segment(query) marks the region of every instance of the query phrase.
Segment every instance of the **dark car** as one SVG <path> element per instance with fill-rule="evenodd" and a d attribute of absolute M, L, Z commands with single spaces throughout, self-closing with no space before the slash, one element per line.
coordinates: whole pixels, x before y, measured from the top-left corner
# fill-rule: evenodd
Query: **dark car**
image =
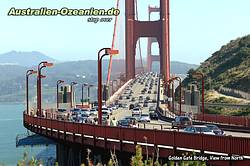
<path fill-rule="evenodd" d="M 131 116 L 126 116 L 124 119 L 129 121 L 131 123 L 134 121 L 136 121 L 136 118 Z"/>
<path fill-rule="evenodd" d="M 225 132 L 222 130 L 216 125 L 210 124 L 206 124 L 207 127 L 211 130 L 212 130 L 215 135 L 225 135 Z"/>
<path fill-rule="evenodd" d="M 131 99 L 132 102 L 136 100 L 135 99 L 133 96 Z"/>
<path fill-rule="evenodd" d="M 123 119 L 118 121 L 118 126 L 121 127 L 130 127 L 130 121 L 126 119 Z"/>
<path fill-rule="evenodd" d="M 149 108 L 149 112 L 155 112 L 156 111 L 156 107 L 154 106 L 150 106 Z"/>
<path fill-rule="evenodd" d="M 66 112 L 68 110 L 64 109 L 58 109 L 58 112 Z"/>
<path fill-rule="evenodd" d="M 188 126 L 192 125 L 192 123 L 191 119 L 187 116 L 177 116 L 173 122 L 172 120 L 172 128 L 176 128 L 174 127 L 181 128 L 186 128 L 184 127 Z"/>
<path fill-rule="evenodd" d="M 135 107 L 134 104 L 130 104 L 129 106 L 129 110 L 133 109 Z"/>
<path fill-rule="evenodd" d="M 144 102 L 143 107 L 148 107 L 148 103 L 146 102 Z"/>
<path fill-rule="evenodd" d="M 149 115 L 151 120 L 158 120 L 158 114 L 154 112 L 150 112 Z"/>

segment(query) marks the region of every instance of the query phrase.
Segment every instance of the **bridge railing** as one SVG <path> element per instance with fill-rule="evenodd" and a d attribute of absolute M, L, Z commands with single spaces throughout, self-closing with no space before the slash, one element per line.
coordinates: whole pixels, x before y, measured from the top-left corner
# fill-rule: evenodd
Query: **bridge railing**
<path fill-rule="evenodd" d="M 250 128 L 250 117 L 246 116 L 230 116 L 226 115 L 208 114 L 203 114 L 199 113 L 201 114 L 194 114 L 193 116 L 193 120 L 195 120 L 205 122 L 209 122 L 221 124 L 233 126 L 240 126 L 245 128 L 248 129 Z M 170 114 L 172 115 L 173 113 L 167 110 L 163 110 L 161 107 L 159 110 L 159 112 L 162 116 L 169 117 L 169 113 Z M 177 115 L 180 113 L 177 111 L 173 112 Z M 183 112 L 181 113 L 185 114 L 185 112 Z"/>
<path fill-rule="evenodd" d="M 64 139 L 62 140 L 67 141 L 67 137 L 61 137 L 58 135 L 62 134 L 66 135 L 71 132 L 71 137 L 76 137 L 75 134 L 80 134 L 82 138 L 86 135 L 91 136 L 93 141 L 101 137 L 103 138 L 103 144 L 97 144 L 93 143 L 92 146 L 101 146 L 106 145 L 108 141 L 107 139 L 114 139 L 120 143 L 120 145 L 126 144 L 123 141 L 132 141 L 134 146 L 138 143 L 143 143 L 154 144 L 154 146 L 160 145 L 163 146 L 170 146 L 174 147 L 173 149 L 178 148 L 176 147 L 185 148 L 199 150 L 202 152 L 207 151 L 230 154 L 250 156 L 250 138 L 235 137 L 229 136 L 216 136 L 200 134 L 193 134 L 181 132 L 161 130 L 144 129 L 132 128 L 123 128 L 107 126 L 102 126 L 91 124 L 84 124 L 71 122 L 61 121 L 56 120 L 37 117 L 34 117 L 24 114 L 24 123 L 26 127 L 29 126 L 31 130 L 36 128 L 35 132 L 59 139 Z M 51 132 L 55 132 L 58 133 L 54 136 L 53 134 L 48 134 Z M 134 147 L 130 149 L 134 153 Z M 75 138 L 70 140 L 72 141 L 76 140 Z"/>
<path fill-rule="evenodd" d="M 250 128 L 250 117 L 242 116 L 228 116 L 224 115 L 208 114 L 197 114 L 194 116 L 194 120 L 204 121 L 208 122 L 212 122 L 224 124 L 240 126 L 247 127 L 245 128 Z"/>

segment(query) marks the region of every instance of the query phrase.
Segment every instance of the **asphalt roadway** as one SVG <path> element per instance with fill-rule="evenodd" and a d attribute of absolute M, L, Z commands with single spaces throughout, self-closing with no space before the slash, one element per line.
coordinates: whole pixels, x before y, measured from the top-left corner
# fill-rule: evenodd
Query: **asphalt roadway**
<path fill-rule="evenodd" d="M 142 106 L 144 102 L 139 102 L 139 96 L 143 96 L 143 101 L 149 95 L 150 99 L 151 102 L 154 98 L 156 101 L 157 97 L 157 94 L 154 94 L 154 91 L 157 91 L 157 85 L 155 85 L 155 82 L 159 83 L 158 82 L 158 77 L 153 77 L 155 76 L 149 75 L 147 77 L 143 75 L 136 79 L 137 81 L 131 87 L 131 83 L 120 95 L 123 97 L 119 101 L 119 103 L 125 104 L 127 106 L 123 108 L 120 107 L 116 110 L 114 110 L 112 115 L 111 118 L 115 117 L 117 121 L 118 120 L 122 119 L 127 116 L 132 116 L 132 111 L 128 108 L 130 104 L 133 104 L 138 103 Z M 138 123 L 140 129 L 141 128 L 151 129 L 164 130 L 176 130 L 177 132 L 177 129 L 171 129 L 171 123 L 160 120 L 151 120 L 150 122 L 144 123 Z M 148 79 L 152 79 L 153 84 L 152 89 L 150 95 L 146 90 L 145 94 L 141 94 L 141 91 L 147 86 L 145 86 Z M 250 137 L 250 134 L 248 133 L 235 132 L 229 131 L 225 131 L 226 135 L 231 135 L 237 137 Z M 147 107 L 142 107 L 142 114 L 143 113 L 149 113 L 149 107 L 152 106 L 156 107 L 156 103 L 149 102 Z M 133 92 L 129 98 L 130 99 L 126 99 L 126 97 L 130 94 L 128 93 L 131 89 Z M 131 101 L 132 97 L 134 97 L 136 101 Z M 141 78 L 142 81 L 140 83 L 139 80 Z M 180 132 L 184 130 L 179 130 Z M 143 78 L 145 78 L 144 80 L 143 82 Z M 149 83 L 151 82 L 150 80 Z"/>

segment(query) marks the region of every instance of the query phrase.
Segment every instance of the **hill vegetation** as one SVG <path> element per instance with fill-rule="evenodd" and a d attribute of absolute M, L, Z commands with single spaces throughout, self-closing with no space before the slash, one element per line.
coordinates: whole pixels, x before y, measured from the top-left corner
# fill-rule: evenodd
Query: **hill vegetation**
<path fill-rule="evenodd" d="M 224 87 L 243 91 L 244 92 L 250 93 L 250 34 L 241 38 L 235 39 L 237 40 L 232 40 L 227 44 L 221 47 L 221 49 L 212 54 L 213 55 L 203 63 L 195 70 L 190 70 L 189 73 L 190 74 L 194 72 L 201 72 L 204 74 L 205 82 L 205 87 L 208 91 L 208 89 L 214 89 L 218 90 L 220 87 Z M 184 84 L 187 85 L 187 84 L 195 81 L 196 79 L 192 77 L 184 79 Z"/>

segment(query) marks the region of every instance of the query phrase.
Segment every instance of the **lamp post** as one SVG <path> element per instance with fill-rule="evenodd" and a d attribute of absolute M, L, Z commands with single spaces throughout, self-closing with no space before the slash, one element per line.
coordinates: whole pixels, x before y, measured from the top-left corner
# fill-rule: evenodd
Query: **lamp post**
<path fill-rule="evenodd" d="M 82 100 L 82 105 L 83 107 L 83 102 L 84 98 L 83 100 L 84 96 L 83 93 L 84 87 L 87 87 L 87 101 L 89 105 L 90 101 L 90 87 L 94 87 L 92 86 L 94 85 L 85 83 L 83 84 L 82 85 L 82 95 L 81 102 Z"/>
<path fill-rule="evenodd" d="M 90 88 L 94 86 L 95 85 L 89 84 L 87 88 L 87 95 L 88 105 L 90 102 Z"/>
<path fill-rule="evenodd" d="M 167 89 L 167 94 L 168 98 L 170 98 L 170 93 L 171 95 L 172 97 L 172 108 L 173 114 L 174 112 L 174 106 L 173 101 L 174 103 L 173 98 L 173 80 L 172 79 L 168 79 L 170 80 L 166 81 L 166 86 L 168 90 Z M 168 108 L 171 108 L 171 106 L 169 100 L 168 101 Z M 171 93 L 170 92 L 170 87 L 172 83 L 172 88 Z"/>
<path fill-rule="evenodd" d="M 204 116 L 204 87 L 205 89 L 204 80 L 204 74 L 201 72 L 194 72 L 193 75 L 196 76 L 200 76 L 202 81 L 202 112 Z"/>
<path fill-rule="evenodd" d="M 82 89 L 81 93 L 82 91 L 81 96 L 82 94 L 81 98 L 82 108 L 83 106 L 84 94 L 83 93 L 84 87 L 89 86 L 87 85 L 89 84 L 86 83 L 82 84 Z"/>
<path fill-rule="evenodd" d="M 71 82 L 70 87 L 71 92 L 70 93 L 70 106 L 72 109 L 73 105 L 73 94 L 74 96 L 73 90 L 73 86 L 77 84 L 76 82 Z"/>
<path fill-rule="evenodd" d="M 174 80 L 178 80 L 179 82 L 179 86 L 180 90 L 179 95 L 180 95 L 179 102 L 179 115 L 181 115 L 181 94 L 182 96 L 181 89 L 182 85 L 181 82 L 181 78 L 179 77 L 174 77 L 169 80 L 172 82 L 172 92 L 173 102 L 172 100 L 173 104 L 173 107 L 172 105 L 174 111 Z"/>
<path fill-rule="evenodd" d="M 28 70 L 26 73 L 26 114 L 29 115 L 29 93 L 28 89 L 29 91 L 28 86 L 29 88 L 28 84 L 29 85 L 28 83 L 29 79 L 28 79 L 30 75 L 35 74 L 37 74 L 37 71 L 32 70 Z"/>
<path fill-rule="evenodd" d="M 59 96 L 58 92 L 59 86 L 62 82 L 63 83 L 65 82 L 62 80 L 58 80 L 57 83 L 57 101 L 56 99 L 57 103 L 57 110 L 59 107 Z"/>
<path fill-rule="evenodd" d="M 104 56 L 111 55 L 115 55 L 119 53 L 119 51 L 117 50 L 112 50 L 109 48 L 103 48 L 99 50 L 98 55 L 98 124 L 101 125 L 102 125 L 102 59 Z M 103 51 L 105 51 L 104 54 L 101 55 L 102 50 Z"/>
<path fill-rule="evenodd" d="M 112 88 L 112 90 L 116 91 L 117 90 L 117 86 L 118 80 L 116 79 L 115 78 L 112 82 L 112 87 L 114 87 L 114 82 L 115 84 L 115 88 Z"/>
<path fill-rule="evenodd" d="M 42 92 L 41 87 L 41 79 L 46 77 L 41 74 L 42 69 L 46 67 L 50 67 L 53 66 L 53 63 L 50 63 L 46 61 L 42 61 L 44 62 L 40 62 L 38 66 L 37 84 L 37 116 L 41 116 L 42 114 L 41 115 L 42 107 L 41 101 L 42 99 L 42 95 L 41 92 L 42 94 L 41 90 Z"/>
<path fill-rule="evenodd" d="M 110 81 L 109 88 L 110 90 L 109 95 L 109 99 L 110 97 L 113 93 L 113 81 Z"/>

